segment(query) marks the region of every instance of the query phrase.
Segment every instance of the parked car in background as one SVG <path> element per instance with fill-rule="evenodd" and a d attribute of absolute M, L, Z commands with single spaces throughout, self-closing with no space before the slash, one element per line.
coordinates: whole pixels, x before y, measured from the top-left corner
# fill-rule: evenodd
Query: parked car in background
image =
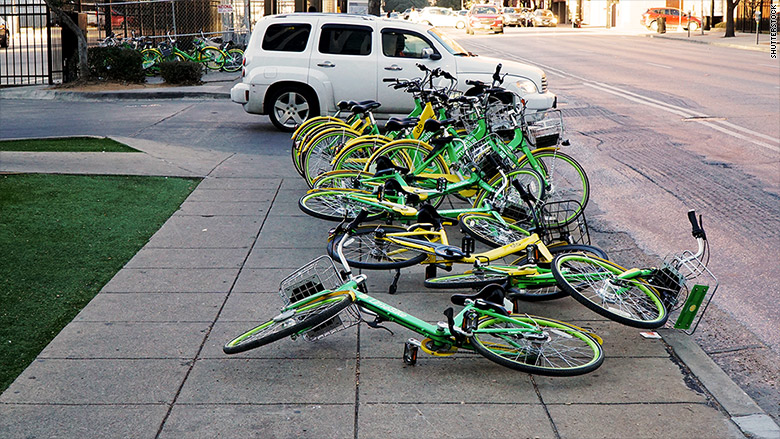
<path fill-rule="evenodd" d="M 451 10 L 452 9 L 437 7 L 426 7 L 421 10 L 417 22 L 438 27 L 455 27 L 459 29 L 464 29 L 466 20 L 465 17 L 459 15 Z"/>
<path fill-rule="evenodd" d="M 512 26 L 516 27 L 521 25 L 521 19 L 520 8 L 508 7 L 502 8 L 502 14 L 503 22 L 504 26 Z"/>
<path fill-rule="evenodd" d="M 537 26 L 541 27 L 550 26 L 557 26 L 558 21 L 552 12 L 548 9 L 538 9 L 533 12 L 531 19 L 532 26 Z"/>
<path fill-rule="evenodd" d="M 421 63 L 430 69 L 441 68 L 457 77 L 458 90 L 468 92 L 471 87 L 465 83 L 468 79 L 490 82 L 498 64 L 502 64 L 501 72 L 506 75 L 502 86 L 526 100 L 526 117 L 531 123 L 544 117 L 546 111 L 557 106 L 557 97 L 548 91 L 546 74 L 537 67 L 522 63 L 473 55 L 436 28 L 399 20 L 348 14 L 294 13 L 266 16 L 259 20 L 253 30 L 245 55 L 241 81 L 231 89 L 231 100 L 242 105 L 247 113 L 268 115 L 277 129 L 290 131 L 307 118 L 334 112 L 339 100 L 378 100 L 381 104 L 378 112 L 389 114 L 408 114 L 414 106 L 412 95 L 388 86 L 383 80 L 389 78 L 412 78 L 424 76 L 416 64 Z M 450 82 L 441 78 L 444 85 Z"/>
<path fill-rule="evenodd" d="M 533 10 L 530 8 L 522 7 L 524 8 L 519 8 L 520 22 L 521 26 L 531 26 L 532 22 Z"/>
<path fill-rule="evenodd" d="M 684 27 L 684 29 L 694 31 L 700 28 L 701 22 L 699 18 L 694 17 L 690 17 L 690 27 L 688 23 L 688 16 L 682 10 L 673 8 L 650 8 L 644 13 L 643 13 L 640 21 L 642 25 L 657 32 L 658 26 L 658 17 L 664 17 L 666 22 L 666 26 Z"/>
<path fill-rule="evenodd" d="M 484 30 L 493 31 L 496 33 L 503 33 L 504 31 L 503 27 L 504 25 L 502 16 L 497 7 L 483 4 L 483 5 L 473 5 L 467 14 L 466 29 L 467 34 L 473 34 L 477 30 Z"/>
<path fill-rule="evenodd" d="M 4 18 L 0 17 L 0 48 L 7 48 L 9 44 L 10 35 L 7 24 Z"/>

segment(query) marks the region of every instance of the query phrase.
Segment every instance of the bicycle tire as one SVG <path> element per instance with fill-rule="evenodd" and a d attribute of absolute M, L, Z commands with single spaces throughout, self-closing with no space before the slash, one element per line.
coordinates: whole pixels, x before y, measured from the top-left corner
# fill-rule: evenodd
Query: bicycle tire
<path fill-rule="evenodd" d="M 332 170 L 331 162 L 336 155 L 341 149 L 345 143 L 360 136 L 360 133 L 350 128 L 342 127 L 338 127 L 323 131 L 309 142 L 302 154 L 302 169 L 304 173 L 304 177 L 309 187 L 312 187 L 312 182 L 319 174 Z"/>
<path fill-rule="evenodd" d="M 544 198 L 544 185 L 542 175 L 531 169 L 518 169 L 506 174 L 510 184 L 502 189 L 503 180 L 500 174 L 494 177 L 487 183 L 491 190 L 483 189 L 478 193 L 473 203 L 473 207 L 482 208 L 489 205 L 503 216 L 512 219 L 519 228 L 529 229 L 533 227 L 533 217 L 528 206 L 522 199 L 520 194 L 511 182 L 517 180 L 535 199 L 540 200 Z"/>
<path fill-rule="evenodd" d="M 377 237 L 375 232 L 380 228 L 385 233 L 395 233 L 404 232 L 408 229 L 403 227 L 390 225 L 365 225 L 357 228 L 350 236 L 351 240 L 347 241 L 343 247 L 344 255 L 350 266 L 365 269 L 382 270 L 399 269 L 419 264 L 427 259 L 427 254 L 390 242 L 385 239 Z M 329 255 L 336 260 L 340 260 L 336 251 L 339 242 L 346 236 L 342 234 L 336 236 L 328 243 L 327 250 Z"/>
<path fill-rule="evenodd" d="M 159 73 L 159 65 L 163 60 L 162 55 L 157 49 L 153 49 L 144 49 L 141 51 L 142 59 L 142 66 L 145 71 L 146 76 L 154 76 Z"/>
<path fill-rule="evenodd" d="M 503 222 L 492 215 L 480 213 L 472 213 L 460 216 L 459 221 L 462 232 L 468 234 L 478 241 L 493 247 L 498 247 L 518 241 L 527 237 L 531 234 L 525 229 L 514 224 L 513 220 L 507 219 Z"/>
<path fill-rule="evenodd" d="M 392 140 L 383 136 L 370 136 L 368 137 L 360 137 L 347 143 L 342 151 L 340 151 L 334 159 L 333 170 L 354 170 L 363 171 L 369 159 L 375 151 L 387 144 Z"/>
<path fill-rule="evenodd" d="M 243 63 L 244 51 L 238 48 L 231 48 L 226 51 L 225 50 L 226 56 L 225 62 L 222 68 L 225 72 L 236 72 L 242 69 Z"/>
<path fill-rule="evenodd" d="M 332 318 L 353 303 L 354 297 L 351 292 L 339 292 L 326 295 L 309 303 L 300 303 L 304 300 L 290 306 L 287 310 L 268 321 L 245 332 L 224 345 L 222 350 L 227 354 L 233 354 L 247 351 L 279 340 L 285 337 L 303 333 Z"/>
<path fill-rule="evenodd" d="M 332 189 L 341 188 L 352 189 L 367 190 L 368 186 L 360 183 L 361 178 L 371 178 L 373 174 L 362 172 L 364 171 L 341 170 L 333 170 L 321 174 L 312 181 L 313 189 Z"/>
<path fill-rule="evenodd" d="M 375 172 L 376 161 L 381 157 L 385 157 L 391 160 L 395 165 L 407 168 L 411 172 L 417 175 L 422 173 L 431 174 L 445 174 L 449 173 L 449 168 L 443 159 L 440 154 L 428 165 L 423 169 L 419 169 L 433 148 L 425 142 L 419 140 L 409 139 L 401 139 L 389 143 L 376 150 L 369 158 L 363 170 L 369 172 Z"/>
<path fill-rule="evenodd" d="M 560 288 L 556 279 L 555 284 L 541 286 L 536 288 L 512 288 L 508 296 L 512 299 L 519 299 L 528 302 L 552 300 L 569 296 L 568 292 Z M 546 246 L 554 257 L 560 254 L 569 253 L 580 253 L 589 254 L 603 259 L 607 259 L 607 253 L 595 246 L 578 244 L 574 245 L 567 245 L 562 245 Z M 516 265 L 521 266 L 529 263 L 526 255 L 510 263 L 510 265 Z M 548 262 L 536 261 L 536 265 L 544 269 L 551 269 L 552 263 Z"/>
<path fill-rule="evenodd" d="M 594 371 L 604 362 L 603 351 L 598 341 L 593 337 L 576 327 L 566 323 L 539 317 L 525 315 L 499 316 L 495 317 L 484 315 L 476 319 L 471 331 L 470 344 L 475 350 L 489 360 L 506 367 L 516 370 L 533 374 L 549 376 L 573 376 L 585 374 Z M 517 328 L 525 327 L 516 321 L 536 326 L 542 331 L 543 339 L 530 339 L 522 336 L 524 332 L 518 332 Z"/>
<path fill-rule="evenodd" d="M 532 151 L 532 155 L 542 165 L 547 183 L 543 197 L 544 202 L 551 202 L 575 200 L 579 202 L 581 208 L 576 210 L 568 217 L 560 223 L 551 225 L 562 226 L 571 222 L 584 210 L 589 200 L 589 181 L 587 175 L 581 165 L 574 159 L 566 154 L 553 149 L 548 150 L 538 150 Z M 529 167 L 528 158 L 524 157 L 517 166 L 522 167 Z"/>
<path fill-rule="evenodd" d="M 350 194 L 357 194 L 372 197 L 371 193 L 364 191 L 341 189 L 324 189 L 322 190 L 311 191 L 299 199 L 299 208 L 305 213 L 316 218 L 325 220 L 338 222 L 346 219 L 354 219 L 361 210 L 366 209 L 369 213 L 366 219 L 368 221 L 379 219 L 387 215 L 388 210 L 374 206 L 349 197 Z"/>
<path fill-rule="evenodd" d="M 292 161 L 297 172 L 303 177 L 304 175 L 302 162 L 303 150 L 310 139 L 314 137 L 323 130 L 337 126 L 350 127 L 345 122 L 337 118 L 329 116 L 317 116 L 317 117 L 306 119 L 293 133 L 291 137 L 292 141 L 291 155 Z"/>
<path fill-rule="evenodd" d="M 641 278 L 618 279 L 619 275 L 625 273 L 626 269 L 609 261 L 580 254 L 561 254 L 554 259 L 552 267 L 553 274 L 560 287 L 566 291 L 575 299 L 593 311 L 607 318 L 629 326 L 645 329 L 654 329 L 663 326 L 668 318 L 667 310 L 651 285 Z"/>
<path fill-rule="evenodd" d="M 221 49 L 209 46 L 203 48 L 198 51 L 198 61 L 206 66 L 206 68 L 210 70 L 220 70 L 225 64 L 227 56 Z"/>
<path fill-rule="evenodd" d="M 425 279 L 424 284 L 426 288 L 437 289 L 480 288 L 492 284 L 496 284 L 505 285 L 509 277 L 504 273 L 494 272 L 474 269 L 460 274 Z"/>

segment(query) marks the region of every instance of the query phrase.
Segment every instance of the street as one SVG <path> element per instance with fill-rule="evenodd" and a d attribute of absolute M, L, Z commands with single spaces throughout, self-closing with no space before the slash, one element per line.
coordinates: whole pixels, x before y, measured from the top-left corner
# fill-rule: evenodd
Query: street
<path fill-rule="evenodd" d="M 711 247 L 710 268 L 720 282 L 714 304 L 694 337 L 725 371 L 777 420 L 780 412 L 777 402 L 778 365 L 780 361 L 780 277 L 776 273 L 780 229 L 780 64 L 763 53 L 646 37 L 548 30 L 507 28 L 505 35 L 467 35 L 462 31 L 447 31 L 469 50 L 487 56 L 536 64 L 546 71 L 550 91 L 557 94 L 571 144 L 565 151 L 576 158 L 587 171 L 592 186 L 588 220 L 593 227 L 635 240 L 643 250 L 661 260 L 666 254 L 696 249 L 685 214 L 691 208 L 703 215 Z M 162 141 L 194 148 L 249 154 L 289 155 L 289 135 L 275 131 L 267 117 L 251 116 L 229 101 L 168 100 L 152 101 L 84 102 L 0 100 L 0 138 L 84 135 L 114 135 Z M 624 266 L 647 262 L 621 259 L 621 248 L 608 248 L 611 259 Z"/>

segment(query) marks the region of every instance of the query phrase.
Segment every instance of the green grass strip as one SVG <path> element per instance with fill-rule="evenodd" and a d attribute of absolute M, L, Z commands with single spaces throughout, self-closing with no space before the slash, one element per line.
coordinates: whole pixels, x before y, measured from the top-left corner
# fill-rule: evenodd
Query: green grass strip
<path fill-rule="evenodd" d="M 140 152 L 130 147 L 108 138 L 79 137 L 71 137 L 69 138 L 33 139 L 15 140 L 10 140 L 0 141 L 0 151 L 15 152 Z"/>
<path fill-rule="evenodd" d="M 40 352 L 135 254 L 176 210 L 200 180 L 157 177 L 51 175 L 25 174 L 21 175 L 0 175 L 0 392 L 4 391 Z"/>

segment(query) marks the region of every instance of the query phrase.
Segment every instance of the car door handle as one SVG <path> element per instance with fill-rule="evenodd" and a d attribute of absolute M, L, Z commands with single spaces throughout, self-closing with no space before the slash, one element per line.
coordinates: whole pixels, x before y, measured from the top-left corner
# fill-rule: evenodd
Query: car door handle
<path fill-rule="evenodd" d="M 329 61 L 325 61 L 327 62 L 319 63 L 318 62 L 317 66 L 329 68 L 335 67 L 335 64 L 334 64 Z"/>
<path fill-rule="evenodd" d="M 385 70 L 394 71 L 398 71 L 403 70 L 403 68 L 395 64 L 392 65 L 384 68 Z"/>

